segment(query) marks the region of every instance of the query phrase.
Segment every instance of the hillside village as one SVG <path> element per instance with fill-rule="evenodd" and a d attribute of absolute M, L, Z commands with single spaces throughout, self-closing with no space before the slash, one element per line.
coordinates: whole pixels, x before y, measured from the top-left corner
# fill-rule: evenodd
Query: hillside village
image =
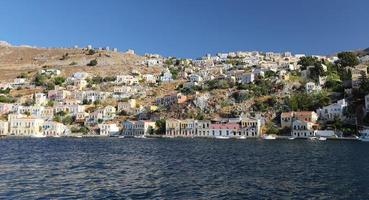
<path fill-rule="evenodd" d="M 3 42 L 0 46 L 0 135 L 7 136 L 59 137 L 66 136 L 112 136 L 143 137 L 152 135 L 171 137 L 261 137 L 265 135 L 291 136 L 295 138 L 322 137 L 350 137 L 368 131 L 369 123 L 369 81 L 368 76 L 369 50 L 344 52 L 329 56 L 296 54 L 289 52 L 278 53 L 274 52 L 245 51 L 211 54 L 195 59 L 166 57 L 156 54 L 136 55 L 133 49 L 122 53 L 115 48 L 95 48 L 90 45 L 83 48 L 38 48 L 26 46 L 15 47 Z"/>

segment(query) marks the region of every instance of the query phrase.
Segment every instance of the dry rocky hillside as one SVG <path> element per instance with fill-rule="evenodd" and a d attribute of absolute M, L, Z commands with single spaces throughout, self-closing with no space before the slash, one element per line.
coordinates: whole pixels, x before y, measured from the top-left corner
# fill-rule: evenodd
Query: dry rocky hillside
<path fill-rule="evenodd" d="M 87 49 L 75 48 L 39 48 L 24 46 L 12 46 L 4 42 L 0 42 L 0 82 L 13 79 L 22 73 L 33 73 L 45 66 L 56 68 L 61 70 L 62 74 L 67 76 L 78 71 L 83 71 L 103 76 L 107 75 L 126 74 L 134 70 L 136 70 L 142 73 L 147 72 L 160 71 L 156 68 L 151 68 L 141 67 L 141 64 L 144 58 L 134 54 L 100 50 L 95 51 L 92 55 Z M 97 65 L 92 67 L 87 65 L 93 59 L 97 59 Z"/>

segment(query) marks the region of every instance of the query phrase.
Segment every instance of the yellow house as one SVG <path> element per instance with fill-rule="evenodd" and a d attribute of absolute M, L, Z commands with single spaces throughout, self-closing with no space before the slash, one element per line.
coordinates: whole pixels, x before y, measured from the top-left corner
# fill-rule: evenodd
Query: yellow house
<path fill-rule="evenodd" d="M 41 136 L 43 135 L 43 131 L 42 127 L 44 123 L 44 120 L 39 118 L 29 117 L 21 117 L 19 118 L 15 118 L 10 120 L 10 132 L 9 130 L 10 135 L 21 136 Z"/>
<path fill-rule="evenodd" d="M 155 111 L 159 108 L 157 106 L 153 105 L 150 106 L 150 111 Z"/>

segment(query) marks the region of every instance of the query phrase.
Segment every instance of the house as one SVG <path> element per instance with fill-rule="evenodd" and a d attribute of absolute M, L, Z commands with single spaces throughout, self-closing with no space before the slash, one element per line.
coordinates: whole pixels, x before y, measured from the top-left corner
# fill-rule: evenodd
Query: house
<path fill-rule="evenodd" d="M 49 121 L 45 121 L 47 122 L 43 123 L 43 135 L 49 137 L 55 137 L 66 136 L 70 134 L 70 131 L 68 127 L 61 123 L 57 122 Z"/>
<path fill-rule="evenodd" d="M 4 90 L 8 89 L 12 89 L 13 88 L 11 83 L 0 83 L 0 89 Z"/>
<path fill-rule="evenodd" d="M 52 76 L 56 76 L 60 75 L 61 71 L 60 73 L 60 70 L 51 68 L 47 69 L 43 69 L 39 70 L 39 74 L 43 75 Z"/>
<path fill-rule="evenodd" d="M 185 102 L 186 102 L 187 98 L 186 96 L 180 93 L 175 93 L 177 94 L 170 94 L 163 97 L 159 98 L 156 99 L 156 104 L 160 106 L 164 106 L 164 107 L 175 104 L 181 104 Z"/>
<path fill-rule="evenodd" d="M 165 135 L 168 136 L 176 136 L 180 135 L 181 126 L 180 128 L 181 121 L 177 119 L 167 119 L 166 122 L 166 130 Z"/>
<path fill-rule="evenodd" d="M 0 103 L 0 114 L 6 114 L 12 111 L 14 106 L 14 104 L 4 103 Z"/>
<path fill-rule="evenodd" d="M 61 101 L 70 96 L 71 96 L 71 92 L 66 90 L 61 89 L 58 89 L 54 90 L 49 90 L 48 93 L 48 99 L 49 99 L 57 101 Z"/>
<path fill-rule="evenodd" d="M 318 119 L 318 114 L 313 111 L 303 111 L 299 112 L 285 112 L 281 113 L 281 127 L 284 128 L 291 128 L 292 124 L 294 120 L 307 121 L 309 122 L 316 123 Z"/>
<path fill-rule="evenodd" d="M 116 78 L 116 79 L 115 83 L 118 84 L 132 85 L 139 84 L 139 80 L 135 77 L 131 75 L 118 75 Z"/>
<path fill-rule="evenodd" d="M 240 83 L 244 84 L 253 83 L 255 79 L 255 73 L 247 73 L 237 76 L 236 75 L 236 80 L 239 84 Z"/>
<path fill-rule="evenodd" d="M 34 97 L 35 103 L 35 105 L 44 106 L 48 103 L 48 101 L 47 97 L 45 93 L 35 93 Z"/>
<path fill-rule="evenodd" d="M 352 68 L 353 67 L 347 67 L 346 69 L 351 71 L 352 88 L 359 88 L 360 86 L 360 79 L 362 76 L 363 75 L 367 76 L 368 75 L 367 68 L 369 66 L 362 64 L 360 64 L 356 66 Z"/>
<path fill-rule="evenodd" d="M 119 126 L 118 128 L 117 124 L 113 123 L 103 123 L 98 125 L 99 129 L 99 134 L 103 136 L 118 135 L 119 133 Z"/>
<path fill-rule="evenodd" d="M 209 129 L 209 136 L 212 137 L 223 136 L 230 137 L 238 135 L 241 135 L 240 124 L 236 123 L 228 123 L 224 124 L 220 123 L 218 124 L 210 124 Z"/>
<path fill-rule="evenodd" d="M 180 129 L 179 136 L 188 137 L 193 137 L 195 134 L 195 120 L 191 119 L 184 119 L 186 120 L 181 120 L 180 125 Z"/>
<path fill-rule="evenodd" d="M 162 82 L 166 82 L 174 80 L 173 79 L 172 74 L 169 69 L 166 69 L 160 77 L 160 79 Z"/>
<path fill-rule="evenodd" d="M 319 109 L 317 109 L 318 116 L 323 120 L 329 121 L 333 121 L 336 117 L 340 119 L 340 120 L 344 120 L 345 118 L 343 114 L 344 110 L 348 105 L 348 104 L 345 99 L 342 99 L 333 104 L 329 105 Z"/>
<path fill-rule="evenodd" d="M 314 133 L 315 136 L 320 137 L 336 137 L 335 131 L 331 130 L 315 130 Z"/>
<path fill-rule="evenodd" d="M 293 137 L 297 137 L 304 138 L 311 137 L 315 136 L 315 129 L 316 125 L 314 123 L 307 121 L 299 120 L 295 120 L 292 124 L 291 132 L 291 136 Z"/>
<path fill-rule="evenodd" d="M 251 137 L 259 137 L 261 134 L 261 119 L 252 118 L 248 117 L 242 117 L 240 123 L 241 127 L 241 134 L 242 136 Z"/>
<path fill-rule="evenodd" d="M 75 122 L 79 123 L 83 123 L 85 120 L 89 115 L 88 113 L 84 112 L 78 112 L 77 114 L 76 112 L 75 118 Z"/>
<path fill-rule="evenodd" d="M 17 117 L 9 120 L 10 128 L 10 132 L 9 130 L 10 135 L 19 136 L 41 136 L 43 135 L 43 131 L 42 127 L 44 122 L 44 120 L 40 118 L 28 117 Z"/>
<path fill-rule="evenodd" d="M 8 121 L 0 121 L 0 136 L 3 135 L 8 135 L 9 131 L 9 125 Z"/>
<path fill-rule="evenodd" d="M 203 81 L 203 79 L 200 75 L 194 74 L 190 74 L 188 77 L 190 82 L 197 82 L 198 83 Z"/>
<path fill-rule="evenodd" d="M 142 120 L 138 121 L 131 121 L 127 120 L 122 123 L 123 130 L 122 128 L 122 134 L 125 136 L 143 136 L 148 135 L 152 133 L 156 127 L 155 122 L 151 121 Z"/>
<path fill-rule="evenodd" d="M 132 113 L 132 111 L 136 108 L 137 104 L 135 99 L 130 99 L 126 102 L 120 102 L 118 103 L 118 107 L 117 111 L 120 112 L 125 111 L 127 113 Z"/>
<path fill-rule="evenodd" d="M 77 72 L 73 74 L 72 77 L 76 79 L 81 79 L 79 80 L 83 79 L 86 79 L 90 77 L 90 75 L 86 72 Z"/>
<path fill-rule="evenodd" d="M 109 92 L 97 91 L 93 90 L 90 90 L 86 91 L 74 91 L 73 93 L 73 97 L 81 102 L 86 101 L 90 102 L 94 102 L 98 100 L 101 101 L 102 101 L 108 98 L 113 93 Z"/>
<path fill-rule="evenodd" d="M 83 90 L 88 84 L 86 80 L 82 79 L 75 79 L 73 83 L 73 84 L 77 90 Z"/>
<path fill-rule="evenodd" d="M 65 112 L 73 116 L 76 116 L 77 114 L 78 113 L 83 112 L 85 111 L 85 107 L 84 105 L 80 105 L 76 104 L 78 105 L 54 105 L 53 108 L 54 113 L 63 112 Z"/>
<path fill-rule="evenodd" d="M 14 80 L 12 84 L 11 83 L 12 87 L 16 87 L 25 85 L 27 83 L 27 79 L 25 78 L 18 78 L 14 79 Z"/>
<path fill-rule="evenodd" d="M 142 77 L 146 83 L 151 83 L 152 84 L 156 83 L 157 79 L 158 78 L 154 75 L 150 74 L 146 74 L 142 76 Z"/>
<path fill-rule="evenodd" d="M 195 135 L 198 137 L 208 137 L 210 133 L 210 130 L 209 130 L 211 122 L 210 120 L 196 120 L 195 123 Z"/>
<path fill-rule="evenodd" d="M 94 124 L 101 123 L 104 121 L 110 120 L 114 119 L 116 114 L 116 110 L 115 107 L 111 106 L 106 106 L 105 108 L 101 108 L 96 110 L 92 113 L 85 117 L 85 124 L 90 125 Z"/>
<path fill-rule="evenodd" d="M 321 86 L 317 85 L 313 82 L 308 82 L 307 84 L 306 82 L 305 89 L 307 93 L 310 93 L 322 91 L 320 90 L 322 89 Z"/>

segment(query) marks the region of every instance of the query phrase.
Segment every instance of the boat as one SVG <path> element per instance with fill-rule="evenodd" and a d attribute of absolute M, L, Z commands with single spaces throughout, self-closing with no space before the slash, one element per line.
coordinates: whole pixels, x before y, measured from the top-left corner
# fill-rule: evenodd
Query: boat
<path fill-rule="evenodd" d="M 146 139 L 145 138 L 147 137 L 144 135 L 140 135 L 138 136 L 134 136 L 134 138 Z"/>
<path fill-rule="evenodd" d="M 124 136 L 118 136 L 118 138 L 122 138 L 121 139 L 126 137 Z"/>
<path fill-rule="evenodd" d="M 325 137 L 319 137 L 318 140 L 321 141 L 326 141 L 328 139 Z"/>
<path fill-rule="evenodd" d="M 83 136 L 80 135 L 76 136 L 76 138 L 83 138 L 81 137 Z"/>
<path fill-rule="evenodd" d="M 276 136 L 272 135 L 264 135 L 262 138 L 262 139 L 267 140 L 275 140 L 276 138 Z"/>
<path fill-rule="evenodd" d="M 290 137 L 287 139 L 292 140 L 296 139 L 296 137 Z"/>
<path fill-rule="evenodd" d="M 31 137 L 36 138 L 46 138 L 46 136 L 44 135 L 34 135 Z"/>
<path fill-rule="evenodd" d="M 247 137 L 245 136 L 241 136 L 237 139 L 247 139 Z"/>
<path fill-rule="evenodd" d="M 230 137 L 222 136 L 217 136 L 214 138 L 219 139 L 230 139 Z"/>
<path fill-rule="evenodd" d="M 318 139 L 315 137 L 308 137 L 307 139 L 313 141 Z"/>

